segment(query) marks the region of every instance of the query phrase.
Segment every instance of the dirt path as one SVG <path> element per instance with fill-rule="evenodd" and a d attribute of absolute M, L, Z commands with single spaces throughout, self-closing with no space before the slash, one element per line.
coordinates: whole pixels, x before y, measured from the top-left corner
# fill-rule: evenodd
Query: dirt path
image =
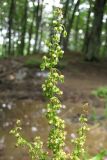
<path fill-rule="evenodd" d="M 44 80 L 45 74 L 40 74 L 40 71 L 39 66 L 34 65 L 33 67 L 25 66 L 27 60 L 31 59 L 31 57 L 21 57 L 19 58 L 1 59 L 0 62 L 0 99 L 3 100 L 9 100 L 7 99 L 16 100 L 31 98 L 30 99 L 40 98 L 38 97 L 43 98 L 41 94 L 41 82 Z M 85 62 L 76 56 L 68 57 L 66 55 L 65 61 L 65 65 L 62 70 L 64 75 L 65 75 L 65 82 L 62 86 L 64 93 L 64 99 L 67 99 L 67 97 L 73 100 L 73 101 L 80 98 L 86 99 L 89 98 L 90 92 L 97 87 L 107 85 L 107 67 L 106 63 L 91 63 Z M 39 57 L 32 57 L 36 59 Z"/>

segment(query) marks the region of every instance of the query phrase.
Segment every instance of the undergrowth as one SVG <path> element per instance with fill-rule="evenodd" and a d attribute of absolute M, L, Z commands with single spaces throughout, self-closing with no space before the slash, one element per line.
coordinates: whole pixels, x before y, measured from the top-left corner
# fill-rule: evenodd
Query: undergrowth
<path fill-rule="evenodd" d="M 105 87 L 100 87 L 97 89 L 93 91 L 92 92 L 93 95 L 103 98 L 107 99 L 107 86 L 103 86 Z"/>

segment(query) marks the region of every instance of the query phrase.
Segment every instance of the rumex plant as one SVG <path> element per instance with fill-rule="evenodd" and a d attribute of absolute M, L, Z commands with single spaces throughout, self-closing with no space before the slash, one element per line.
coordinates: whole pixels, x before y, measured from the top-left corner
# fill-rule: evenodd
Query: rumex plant
<path fill-rule="evenodd" d="M 58 94 L 58 96 L 62 95 L 62 91 L 58 88 L 57 84 L 59 81 L 63 82 L 64 80 L 64 76 L 55 68 L 59 61 L 59 58 L 62 58 L 64 53 L 61 48 L 59 44 L 60 42 L 60 36 L 62 32 L 65 37 L 66 33 L 66 30 L 65 32 L 64 27 L 62 24 L 62 18 L 63 18 L 61 9 L 58 8 L 58 9 L 54 11 L 54 19 L 56 20 L 53 20 L 53 34 L 51 37 L 51 42 L 48 42 L 47 44 L 49 48 L 49 52 L 48 56 L 44 56 L 43 58 L 43 62 L 41 66 L 41 68 L 42 70 L 47 69 L 49 70 L 49 74 L 45 82 L 42 86 L 44 93 L 49 99 L 49 103 L 47 105 L 47 111 L 46 116 L 51 127 L 48 140 L 48 147 L 52 150 L 53 154 L 53 159 L 62 159 L 62 160 L 66 159 L 66 155 L 62 148 L 63 148 L 65 144 L 64 142 L 65 138 L 65 134 L 66 134 L 64 130 L 65 127 L 64 120 L 58 117 L 57 112 L 61 107 L 61 103 L 57 96 Z"/>
<path fill-rule="evenodd" d="M 82 114 L 80 118 L 81 126 L 78 131 L 78 137 L 73 140 L 74 148 L 74 149 L 71 153 L 67 154 L 64 150 L 66 133 L 65 130 L 65 125 L 64 120 L 60 118 L 57 114 L 57 112 L 61 107 L 62 106 L 60 101 L 59 98 L 63 93 L 58 87 L 58 83 L 60 82 L 64 82 L 64 77 L 57 68 L 56 68 L 59 62 L 59 59 L 63 57 L 63 51 L 59 44 L 60 44 L 60 40 L 62 33 L 64 37 L 66 36 L 66 32 L 63 23 L 62 25 L 63 18 L 62 11 L 60 8 L 56 8 L 54 12 L 53 29 L 52 35 L 51 36 L 51 40 L 47 42 L 47 46 L 49 47 L 49 52 L 46 57 L 44 55 L 43 60 L 41 66 L 41 70 L 48 70 L 49 73 L 43 85 L 42 84 L 43 91 L 45 95 L 48 99 L 48 103 L 46 109 L 46 117 L 50 126 L 50 130 L 47 143 L 48 147 L 52 152 L 51 153 L 53 154 L 49 155 L 48 152 L 43 150 L 43 143 L 40 139 L 40 137 L 36 137 L 33 142 L 29 142 L 22 137 L 21 132 L 20 122 L 18 119 L 15 129 L 12 130 L 11 133 L 14 134 L 17 139 L 17 146 L 26 146 L 28 149 L 29 153 L 31 156 L 32 160 L 78 160 L 82 160 L 84 155 L 84 145 L 86 137 L 85 134 L 88 129 L 86 122 L 88 120 Z"/>

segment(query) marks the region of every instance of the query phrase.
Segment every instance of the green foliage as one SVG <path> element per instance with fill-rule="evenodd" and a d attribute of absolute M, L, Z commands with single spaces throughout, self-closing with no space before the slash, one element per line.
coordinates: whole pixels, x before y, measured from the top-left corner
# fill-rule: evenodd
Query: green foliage
<path fill-rule="evenodd" d="M 93 95 L 103 98 L 107 98 L 107 87 L 105 86 L 106 87 L 101 87 L 92 92 Z"/>
<path fill-rule="evenodd" d="M 97 155 L 89 160 L 106 160 L 106 158 L 105 157 L 107 156 L 107 151 L 105 150 L 100 152 L 100 153 L 98 153 Z M 104 158 L 105 158 L 105 159 Z"/>

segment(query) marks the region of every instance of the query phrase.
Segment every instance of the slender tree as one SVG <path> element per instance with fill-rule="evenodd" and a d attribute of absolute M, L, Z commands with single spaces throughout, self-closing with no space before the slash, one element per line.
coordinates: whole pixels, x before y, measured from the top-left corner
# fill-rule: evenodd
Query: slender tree
<path fill-rule="evenodd" d="M 75 33 L 75 41 L 74 39 L 75 43 L 74 41 L 75 46 L 75 50 L 79 49 L 78 48 L 78 40 L 79 36 L 78 38 L 79 32 L 79 28 L 80 16 L 80 12 L 78 8 L 78 12 L 79 14 L 76 18 Z"/>
<path fill-rule="evenodd" d="M 41 47 L 41 43 L 43 36 L 43 20 L 42 22 L 43 14 L 43 4 L 44 0 L 42 0 L 42 2 L 40 10 L 40 28 L 39 26 L 40 30 L 39 38 L 38 45 L 38 50 L 40 53 Z"/>
<path fill-rule="evenodd" d="M 94 10 L 94 14 L 93 25 L 90 32 L 88 40 L 88 46 L 86 54 L 86 59 L 90 61 L 96 60 L 98 59 L 99 51 L 101 43 L 101 37 L 102 25 L 102 21 L 105 7 L 107 0 L 97 0 L 95 1 Z"/>
<path fill-rule="evenodd" d="M 14 12 L 15 0 L 11 0 L 9 12 L 8 23 L 8 36 L 9 40 L 8 49 L 8 53 L 10 56 L 11 52 L 11 44 L 12 46 L 11 41 L 12 32 L 13 18 Z"/>
<path fill-rule="evenodd" d="M 87 53 L 88 45 L 89 38 L 89 34 L 90 26 L 89 28 L 91 17 L 90 17 L 92 10 L 92 0 L 89 0 L 89 4 L 90 6 L 88 10 L 87 18 L 86 25 L 85 33 L 83 45 L 82 47 L 84 47 L 82 49 L 83 53 Z"/>
<path fill-rule="evenodd" d="M 22 27 L 21 40 L 20 48 L 19 51 L 20 49 L 20 54 L 23 55 L 24 53 L 25 41 L 25 37 L 27 25 L 27 18 L 28 4 L 28 0 L 25 0 L 24 15 L 23 13 L 22 22 Z"/>
<path fill-rule="evenodd" d="M 74 20 L 75 16 L 75 12 L 76 12 L 79 6 L 80 2 L 80 0 L 77 0 L 76 4 L 75 4 L 73 12 L 71 17 L 70 17 L 68 26 L 66 28 L 67 32 L 67 36 L 64 42 L 64 50 L 66 50 L 68 46 L 68 43 L 70 35 L 71 30 Z"/>
<path fill-rule="evenodd" d="M 64 23 L 66 27 L 67 23 L 66 25 L 67 21 L 67 17 L 69 6 L 70 0 L 67 0 L 64 4 L 64 13 L 63 18 L 64 16 Z"/>
<path fill-rule="evenodd" d="M 36 22 L 36 26 L 35 30 L 36 28 L 35 35 L 35 43 L 33 53 L 34 51 L 34 53 L 38 51 L 39 44 L 38 43 L 40 42 L 38 42 L 40 27 L 42 19 L 42 15 L 43 5 L 43 0 L 42 1 L 38 0 L 37 3 L 38 3 L 36 11 L 36 20 L 35 18 Z"/>
<path fill-rule="evenodd" d="M 105 44 L 103 50 L 103 55 L 106 55 L 107 47 L 107 20 L 106 18 L 105 29 Z"/>
<path fill-rule="evenodd" d="M 34 22 L 35 16 L 36 8 L 37 7 L 33 6 L 33 10 L 32 19 L 29 29 L 29 38 L 27 51 L 28 55 L 30 52 L 31 42 L 30 44 L 33 32 Z"/>
<path fill-rule="evenodd" d="M 62 0 L 63 8 L 63 13 L 64 25 L 66 29 L 68 18 L 68 16 L 67 18 L 69 9 L 70 0 L 66 0 L 64 3 Z M 63 34 L 62 32 L 61 37 L 60 43 L 63 45 L 64 43 Z"/>

